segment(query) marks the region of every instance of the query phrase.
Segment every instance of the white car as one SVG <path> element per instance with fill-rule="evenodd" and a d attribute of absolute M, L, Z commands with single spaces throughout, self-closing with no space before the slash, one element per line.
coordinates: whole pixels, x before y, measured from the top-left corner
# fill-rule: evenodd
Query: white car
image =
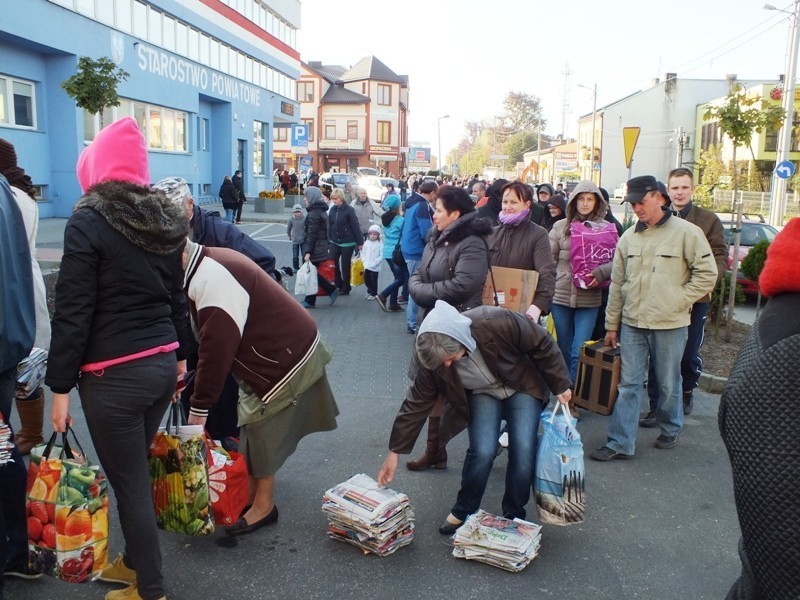
<path fill-rule="evenodd" d="M 613 198 L 618 199 L 623 199 L 627 193 L 627 183 L 621 183 L 618 187 L 614 189 Z"/>
<path fill-rule="evenodd" d="M 358 181 L 358 185 L 366 189 L 368 197 L 375 202 L 381 203 L 383 198 L 387 191 L 386 183 L 393 183 L 395 190 L 399 195 L 398 185 L 396 180 L 388 178 L 383 178 L 375 176 L 363 176 Z"/>

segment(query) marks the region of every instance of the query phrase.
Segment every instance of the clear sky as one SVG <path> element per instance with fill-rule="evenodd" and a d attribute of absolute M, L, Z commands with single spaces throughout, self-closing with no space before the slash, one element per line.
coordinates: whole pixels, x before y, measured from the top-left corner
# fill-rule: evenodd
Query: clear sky
<path fill-rule="evenodd" d="M 723 79 L 726 74 L 736 74 L 740 80 L 776 78 L 784 72 L 790 15 L 763 9 L 763 0 L 528 0 L 408 0 L 399 3 L 382 0 L 302 0 L 302 26 L 298 36 L 301 60 L 351 66 L 367 55 L 374 55 L 397 73 L 410 76 L 409 140 L 430 142 L 435 155 L 437 118 L 448 113 L 450 118 L 441 121 L 443 155 L 462 137 L 464 120 L 479 120 L 501 113 L 504 95 L 511 90 L 534 94 L 542 99 L 547 133 L 561 134 L 566 64 L 571 72 L 566 97 L 570 108 L 564 132 L 575 134 L 577 117 L 592 112 L 592 91 L 579 86 L 598 86 L 598 108 L 652 84 L 654 79 L 672 71 L 684 79 Z M 793 2 L 772 0 L 779 9 L 791 10 Z"/>

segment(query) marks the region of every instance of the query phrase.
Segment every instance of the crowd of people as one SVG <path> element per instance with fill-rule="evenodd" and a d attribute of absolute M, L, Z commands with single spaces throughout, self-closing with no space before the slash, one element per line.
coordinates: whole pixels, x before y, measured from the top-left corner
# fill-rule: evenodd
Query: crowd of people
<path fill-rule="evenodd" d="M 727 252 L 718 218 L 692 203 L 692 171 L 671 170 L 664 185 L 651 175 L 630 179 L 625 197 L 639 221 L 625 232 L 610 210 L 607 193 L 590 181 L 579 182 L 569 196 L 551 185 L 473 178 L 444 181 L 405 176 L 376 203 L 358 186 L 322 192 L 316 181 L 304 181 L 305 206 L 295 205 L 286 225 L 295 270 L 308 263 L 316 267 L 318 284 L 333 306 L 338 296 L 351 294 L 351 263 L 361 257 L 367 296 L 382 310 L 405 314 L 405 329 L 414 336 L 408 369 L 410 384 L 391 427 L 388 453 L 377 474 L 380 485 L 395 480 L 400 455 L 410 453 L 427 422 L 427 439 L 422 455 L 405 463 L 410 472 L 448 467 L 447 443 L 465 429 L 470 437 L 459 489 L 438 531 L 450 536 L 481 506 L 505 421 L 508 461 L 501 512 L 507 518 L 525 518 L 536 464 L 536 439 L 540 416 L 552 396 L 561 404 L 571 404 L 581 346 L 600 335 L 608 346 L 621 349 L 622 367 L 618 400 L 608 421 L 607 442 L 588 455 L 597 462 L 635 458 L 638 428 L 658 427 L 654 448 L 667 451 L 677 445 L 702 366 L 699 353 L 710 293 L 724 273 Z M 280 284 L 274 254 L 238 229 L 244 197 L 241 172 L 225 178 L 220 193 L 226 213 L 223 219 L 196 205 L 187 182 L 176 175 L 151 185 L 145 140 L 134 120 L 126 117 L 103 129 L 81 155 L 75 170 L 83 192 L 67 224 L 52 321 L 46 311 L 43 283 L 35 259 L 36 215 L 30 180 L 17 165 L 12 145 L 0 139 L 1 309 L 16 318 L 0 320 L 0 413 L 9 423 L 16 365 L 36 346 L 51 350 L 45 381 L 51 392 L 50 424 L 59 433 L 71 426 L 70 391 L 77 389 L 95 451 L 116 497 L 125 550 L 98 577 L 128 587 L 108 592 L 105 598 L 157 600 L 166 596 L 147 462 L 148 450 L 170 402 L 184 403 L 189 424 L 203 425 L 213 437 L 238 444 L 249 471 L 249 503 L 226 533 L 245 536 L 278 521 L 274 476 L 306 435 L 336 429 L 338 408 L 325 372 L 332 354 L 309 310 L 316 307 L 316 292 L 296 301 Z M 787 575 L 799 545 L 767 518 L 755 518 L 751 509 L 769 487 L 749 467 L 771 443 L 767 436 L 752 435 L 745 424 L 754 391 L 738 366 L 723 400 L 720 423 L 731 458 L 742 533 L 743 576 L 731 592 L 733 598 L 771 597 L 769 589 L 800 591 L 799 575 Z M 38 577 L 27 561 L 24 454 L 43 439 L 44 392 L 40 389 L 15 403 L 21 423 L 12 463 L 0 466 L 0 555 L 6 576 Z M 773 307 L 797 305 L 797 224 L 793 221 L 779 236 L 767 262 L 767 293 L 777 296 L 744 350 L 755 368 L 770 369 L 760 353 L 797 352 L 798 328 Z M 500 266 L 538 272 L 534 299 L 518 312 L 484 304 L 484 288 Z M 787 399 L 796 372 L 785 372 L 777 389 Z M 776 538 L 787 558 L 783 562 L 765 549 Z M 382 291 L 377 278 L 385 262 L 393 277 Z M 593 235 L 602 236 L 601 252 L 586 253 Z M 646 382 L 651 401 L 648 413 L 639 414 Z M 298 185 L 286 171 L 279 175 L 280 186 Z M 193 381 L 181 394 L 175 391 L 191 371 Z M 552 318 L 555 340 L 540 323 Z M 784 510 L 799 514 L 796 498 Z M 331 259 L 335 266 L 327 275 L 322 265 Z"/>

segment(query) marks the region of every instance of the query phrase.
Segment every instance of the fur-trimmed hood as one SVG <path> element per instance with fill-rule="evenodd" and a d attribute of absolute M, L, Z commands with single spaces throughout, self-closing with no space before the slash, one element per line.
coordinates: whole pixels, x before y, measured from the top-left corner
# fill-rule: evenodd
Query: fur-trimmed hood
<path fill-rule="evenodd" d="M 430 229 L 429 235 L 436 245 L 444 243 L 455 243 L 464 239 L 469 236 L 474 235 L 482 237 L 487 237 L 491 232 L 493 227 L 490 220 L 479 216 L 477 211 L 473 211 L 465 214 L 452 223 L 444 230 L 440 232 L 435 225 Z"/>
<path fill-rule="evenodd" d="M 585 220 L 577 212 L 577 197 L 582 193 L 591 193 L 595 195 L 596 199 L 596 209 L 595 216 L 592 220 L 598 222 L 604 219 L 608 211 L 608 205 L 598 187 L 591 181 L 585 180 L 579 182 L 571 193 L 569 202 L 566 208 L 566 215 L 569 220 Z"/>
<path fill-rule="evenodd" d="M 75 204 L 74 211 L 84 208 L 89 208 L 97 212 L 115 229 L 136 246 L 146 251 L 160 255 L 168 255 L 181 247 L 186 240 L 189 230 L 189 221 L 186 217 L 180 204 L 173 203 L 161 192 L 146 186 L 128 182 L 110 180 L 95 185 L 88 189 L 86 195 Z"/>

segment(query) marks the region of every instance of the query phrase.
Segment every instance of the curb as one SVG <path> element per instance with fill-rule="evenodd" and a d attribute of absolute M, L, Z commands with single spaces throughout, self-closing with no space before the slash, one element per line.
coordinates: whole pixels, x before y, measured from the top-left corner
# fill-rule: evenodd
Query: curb
<path fill-rule="evenodd" d="M 703 391 L 714 394 L 721 394 L 727 384 L 728 378 L 713 375 L 705 373 L 701 373 L 698 383 L 698 387 Z"/>

